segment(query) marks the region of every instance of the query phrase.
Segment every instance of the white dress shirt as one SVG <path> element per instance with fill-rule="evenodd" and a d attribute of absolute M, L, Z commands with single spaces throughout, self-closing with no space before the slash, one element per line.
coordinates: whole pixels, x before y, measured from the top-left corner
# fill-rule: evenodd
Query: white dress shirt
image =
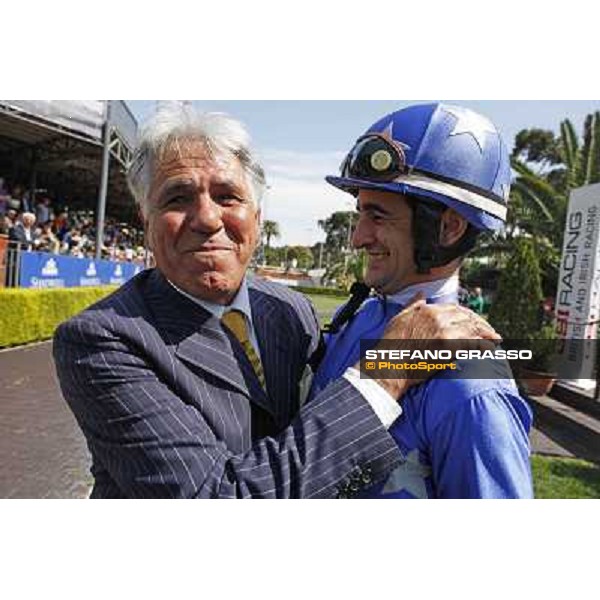
<path fill-rule="evenodd" d="M 244 277 L 241 286 L 230 305 L 222 305 L 197 298 L 182 290 L 170 281 L 169 282 L 177 291 L 206 310 L 218 319 L 221 320 L 225 312 L 232 310 L 236 310 L 242 313 L 245 319 L 248 333 L 250 341 L 262 362 L 262 359 L 253 323 L 249 297 L 246 278 Z"/>

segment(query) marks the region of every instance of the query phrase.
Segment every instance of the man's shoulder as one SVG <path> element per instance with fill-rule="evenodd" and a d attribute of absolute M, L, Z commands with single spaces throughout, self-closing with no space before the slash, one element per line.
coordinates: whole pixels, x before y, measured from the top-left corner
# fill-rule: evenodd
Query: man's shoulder
<path fill-rule="evenodd" d="M 509 373 L 505 378 L 479 378 L 467 368 L 460 371 L 447 372 L 431 379 L 424 385 L 427 391 L 426 395 L 430 401 L 434 401 L 451 406 L 457 406 L 476 397 L 492 394 L 513 394 L 518 395 L 518 390 L 514 381 Z M 460 362 L 457 367 L 461 368 Z"/>
<path fill-rule="evenodd" d="M 363 324 L 367 323 L 374 326 L 378 323 L 383 324 L 381 320 L 384 316 L 381 300 L 377 297 L 369 297 L 359 307 L 349 321 L 342 326 L 340 333 L 352 336 L 358 332 L 359 337 L 362 337 L 362 328 Z M 349 299 L 343 300 L 341 298 L 340 306 L 334 311 L 333 320 L 337 318 L 339 313 L 345 308 L 348 303 Z"/>
<path fill-rule="evenodd" d="M 441 375 L 433 378 L 421 386 L 421 390 L 415 389 L 413 402 L 416 409 L 415 414 L 424 419 L 433 430 L 439 424 L 450 419 L 454 422 L 455 418 L 469 418 L 476 422 L 486 414 L 488 419 L 493 414 L 515 414 L 523 422 L 530 421 L 530 410 L 525 399 L 521 396 L 514 380 L 509 373 L 503 378 L 477 378 L 467 370 L 461 375 Z"/>
<path fill-rule="evenodd" d="M 12 238 L 18 237 L 24 234 L 24 230 L 22 224 L 18 222 L 13 225 L 13 226 L 9 228 L 9 237 L 14 237 Z"/>
<path fill-rule="evenodd" d="M 118 323 L 123 320 L 138 316 L 143 316 L 146 311 L 143 295 L 143 288 L 147 286 L 151 271 L 142 271 L 110 294 L 92 304 L 60 325 L 55 335 L 56 340 L 67 332 L 95 326 L 99 328 L 113 330 L 118 328 Z"/>
<path fill-rule="evenodd" d="M 381 309 L 382 305 L 381 299 L 377 296 L 371 296 L 364 301 L 360 306 L 357 314 L 359 315 L 363 314 L 364 315 L 370 315 L 373 311 Z"/>
<path fill-rule="evenodd" d="M 253 313 L 255 317 L 259 314 L 265 319 L 274 319 L 280 322 L 284 322 L 291 327 L 298 326 L 315 337 L 318 335 L 319 325 L 314 307 L 309 298 L 303 294 L 278 283 L 255 276 L 251 276 L 248 280 L 249 295 Z"/>
<path fill-rule="evenodd" d="M 266 296 L 274 300 L 286 303 L 296 307 L 312 307 L 312 303 L 305 295 L 282 284 L 253 275 L 248 278 L 248 289 L 252 292 Z"/>

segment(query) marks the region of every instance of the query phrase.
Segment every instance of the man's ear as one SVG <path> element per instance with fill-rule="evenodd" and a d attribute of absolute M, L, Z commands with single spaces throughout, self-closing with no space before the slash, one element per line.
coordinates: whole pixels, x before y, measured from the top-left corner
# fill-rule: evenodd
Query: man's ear
<path fill-rule="evenodd" d="M 464 217 L 451 208 L 447 208 L 442 215 L 440 227 L 440 235 L 439 242 L 442 247 L 448 247 L 453 245 L 461 239 L 468 227 L 468 223 Z"/>
<path fill-rule="evenodd" d="M 152 251 L 153 250 L 151 237 L 148 219 L 141 207 L 138 204 L 138 215 L 143 224 L 144 232 L 144 236 L 145 244 L 146 248 Z"/>
<path fill-rule="evenodd" d="M 261 208 L 259 207 L 256 212 L 256 218 L 257 234 L 259 240 L 260 238 L 262 223 L 262 215 Z"/>

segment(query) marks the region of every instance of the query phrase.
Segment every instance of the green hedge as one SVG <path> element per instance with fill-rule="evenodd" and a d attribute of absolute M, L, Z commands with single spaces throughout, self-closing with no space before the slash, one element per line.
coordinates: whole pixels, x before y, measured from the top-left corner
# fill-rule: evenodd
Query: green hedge
<path fill-rule="evenodd" d="M 290 287 L 290 289 L 306 294 L 315 295 L 321 295 L 337 297 L 348 298 L 350 294 L 346 291 L 334 288 L 324 288 L 326 287 L 317 288 L 301 286 Z"/>
<path fill-rule="evenodd" d="M 117 288 L 113 286 L 99 287 L 47 289 L 40 290 L 34 289 L 0 289 L 0 347 L 4 347 L 27 343 L 51 338 L 57 326 L 61 323 L 110 293 Z"/>

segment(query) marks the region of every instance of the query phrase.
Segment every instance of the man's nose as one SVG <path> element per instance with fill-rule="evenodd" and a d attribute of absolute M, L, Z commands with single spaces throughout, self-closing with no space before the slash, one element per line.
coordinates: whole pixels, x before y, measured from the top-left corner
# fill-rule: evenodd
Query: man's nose
<path fill-rule="evenodd" d="M 223 227 L 222 216 L 222 208 L 212 198 L 210 194 L 204 193 L 198 195 L 195 202 L 191 203 L 188 219 L 189 227 L 194 231 L 201 233 L 213 233 L 219 230 Z"/>
<path fill-rule="evenodd" d="M 373 229 L 366 218 L 359 216 L 357 223 L 352 235 L 351 242 L 353 247 L 359 249 L 367 246 L 374 241 L 373 233 Z"/>

